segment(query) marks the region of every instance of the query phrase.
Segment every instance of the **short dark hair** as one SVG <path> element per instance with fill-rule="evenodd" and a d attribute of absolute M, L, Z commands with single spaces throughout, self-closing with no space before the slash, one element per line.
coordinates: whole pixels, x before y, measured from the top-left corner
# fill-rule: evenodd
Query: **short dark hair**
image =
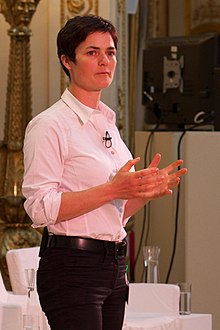
<path fill-rule="evenodd" d="M 76 16 L 68 20 L 64 26 L 59 32 L 57 36 L 57 53 L 61 64 L 64 71 L 69 78 L 69 72 L 63 64 L 61 60 L 61 56 L 65 55 L 71 60 L 75 63 L 75 50 L 81 42 L 85 41 L 88 35 L 99 31 L 104 33 L 109 32 L 113 40 L 116 50 L 117 48 L 118 38 L 116 29 L 113 24 L 109 21 L 99 16 L 93 15 L 88 15 L 84 16 Z"/>

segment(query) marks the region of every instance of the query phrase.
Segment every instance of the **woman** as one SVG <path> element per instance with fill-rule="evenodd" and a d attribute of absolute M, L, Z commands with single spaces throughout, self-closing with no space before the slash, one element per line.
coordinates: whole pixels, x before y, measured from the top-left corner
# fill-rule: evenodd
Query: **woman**
<path fill-rule="evenodd" d="M 62 66 L 69 79 L 69 85 L 59 101 L 33 119 L 27 127 L 24 145 L 24 158 L 25 170 L 23 186 L 23 192 L 26 199 L 25 208 L 33 222 L 33 227 L 48 227 L 49 237 L 46 248 L 42 256 L 37 274 L 37 287 L 42 308 L 46 315 L 52 330 L 118 330 L 122 328 L 125 305 L 128 293 L 127 283 L 125 278 L 126 234 L 124 227 L 130 216 L 134 214 L 150 200 L 172 193 L 172 188 L 179 184 L 180 176 L 185 173 L 186 169 L 175 171 L 182 163 L 180 159 L 159 172 L 158 167 L 161 155 L 156 155 L 148 168 L 135 172 L 133 168 L 138 162 L 139 158 L 134 159 L 120 137 L 115 124 L 115 113 L 100 100 L 102 89 L 108 87 L 112 82 L 116 65 L 117 37 L 115 27 L 108 21 L 98 16 L 90 15 L 71 18 L 58 34 L 57 40 L 58 54 Z"/>

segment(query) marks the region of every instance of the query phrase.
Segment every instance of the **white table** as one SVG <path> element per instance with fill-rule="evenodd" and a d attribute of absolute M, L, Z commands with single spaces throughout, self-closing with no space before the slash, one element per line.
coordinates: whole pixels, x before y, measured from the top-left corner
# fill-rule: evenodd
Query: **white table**
<path fill-rule="evenodd" d="M 166 315 L 155 313 L 130 313 L 126 316 L 124 324 L 123 330 L 159 330 L 163 329 L 176 330 L 212 330 L 212 316 L 209 314 L 194 314 L 181 316 L 170 315 Z"/>
<path fill-rule="evenodd" d="M 163 330 L 167 329 L 172 330 L 181 330 L 179 316 L 172 316 L 156 313 L 141 313 L 139 312 L 133 313 L 134 312 L 127 314 L 124 323 L 123 330 L 158 330 L 163 329 Z"/>
<path fill-rule="evenodd" d="M 193 314 L 189 315 L 181 315 L 180 318 L 181 326 L 181 330 L 212 330 L 212 315 L 210 314 Z"/>

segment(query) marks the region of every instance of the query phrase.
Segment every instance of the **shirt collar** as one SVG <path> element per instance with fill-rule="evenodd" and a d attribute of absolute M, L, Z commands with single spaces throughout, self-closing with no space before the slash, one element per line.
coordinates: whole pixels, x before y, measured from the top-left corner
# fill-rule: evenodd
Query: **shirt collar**
<path fill-rule="evenodd" d="M 97 110 L 91 108 L 81 103 L 77 98 L 73 96 L 71 92 L 66 88 L 61 97 L 62 101 L 79 117 L 83 125 L 86 124 L 91 117 L 93 113 L 97 112 L 97 111 L 102 113 L 108 120 L 111 123 L 115 123 L 115 112 L 112 110 L 106 105 L 101 101 L 99 103 L 99 109 Z"/>

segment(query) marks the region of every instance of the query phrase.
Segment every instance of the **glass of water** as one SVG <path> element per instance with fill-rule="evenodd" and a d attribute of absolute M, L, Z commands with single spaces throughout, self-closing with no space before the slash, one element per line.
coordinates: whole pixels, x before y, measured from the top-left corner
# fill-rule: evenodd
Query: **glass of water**
<path fill-rule="evenodd" d="M 180 290 L 180 296 L 179 309 L 179 313 L 182 315 L 187 315 L 191 314 L 191 297 L 192 287 L 190 283 L 189 283 L 184 282 L 176 284 L 179 286 Z"/>
<path fill-rule="evenodd" d="M 144 267 L 144 282 L 151 283 L 159 283 L 159 262 L 160 248 L 157 246 L 145 246 L 143 247 Z"/>
<path fill-rule="evenodd" d="M 25 274 L 27 286 L 28 291 L 28 295 L 29 299 L 31 295 L 32 290 L 33 292 L 35 288 L 35 282 L 36 274 L 35 269 L 31 269 L 33 268 L 29 269 L 25 269 Z"/>

